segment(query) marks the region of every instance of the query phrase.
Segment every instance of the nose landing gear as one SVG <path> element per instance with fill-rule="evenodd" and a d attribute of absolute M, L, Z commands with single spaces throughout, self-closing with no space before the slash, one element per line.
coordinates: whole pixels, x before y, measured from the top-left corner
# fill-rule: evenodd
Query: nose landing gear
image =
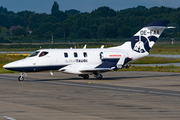
<path fill-rule="evenodd" d="M 23 80 L 24 82 L 24 76 L 27 76 L 27 74 L 23 72 L 20 72 L 20 77 L 19 75 L 18 80 L 22 82 Z"/>

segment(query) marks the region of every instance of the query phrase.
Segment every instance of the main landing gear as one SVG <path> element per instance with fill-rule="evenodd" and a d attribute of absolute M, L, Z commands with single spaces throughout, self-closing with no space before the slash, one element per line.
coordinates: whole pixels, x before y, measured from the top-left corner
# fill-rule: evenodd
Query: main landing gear
<path fill-rule="evenodd" d="M 20 77 L 19 75 L 18 80 L 22 82 L 23 80 L 24 82 L 24 76 L 27 76 L 27 74 L 23 72 L 20 72 Z"/>
<path fill-rule="evenodd" d="M 94 77 L 97 79 L 101 80 L 103 77 L 100 73 L 96 73 L 95 75 L 94 73 Z"/>
<path fill-rule="evenodd" d="M 97 79 L 99 79 L 99 80 L 103 78 L 103 76 L 99 73 L 94 73 L 94 77 Z M 83 79 L 89 79 L 89 75 L 87 74 L 83 74 L 81 75 L 78 76 L 85 78 Z"/>
<path fill-rule="evenodd" d="M 78 76 L 85 78 L 83 79 L 89 79 L 89 75 L 87 74 L 83 74 L 81 75 Z"/>

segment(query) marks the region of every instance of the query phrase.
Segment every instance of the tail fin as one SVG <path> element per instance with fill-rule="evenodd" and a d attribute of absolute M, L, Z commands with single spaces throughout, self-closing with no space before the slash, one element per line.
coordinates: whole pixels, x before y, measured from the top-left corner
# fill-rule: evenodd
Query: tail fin
<path fill-rule="evenodd" d="M 150 23 L 144 27 L 139 31 L 129 40 L 122 45 L 117 48 L 128 50 L 132 50 L 136 52 L 141 53 L 149 52 L 149 51 L 152 47 L 156 41 L 160 36 L 164 30 L 165 29 L 170 27 L 166 27 L 169 22 L 170 21 L 155 21 Z"/>

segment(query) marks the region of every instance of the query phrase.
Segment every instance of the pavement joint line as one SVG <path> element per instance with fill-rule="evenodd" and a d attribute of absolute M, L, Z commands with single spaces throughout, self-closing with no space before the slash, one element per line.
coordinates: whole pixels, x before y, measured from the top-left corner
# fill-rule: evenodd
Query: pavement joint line
<path fill-rule="evenodd" d="M 52 84 L 67 85 L 74 86 L 87 87 L 94 88 L 107 89 L 114 90 L 125 91 L 134 92 L 143 93 L 147 93 L 161 95 L 167 95 L 176 96 L 180 96 L 180 94 L 171 93 L 161 92 L 152 91 L 140 90 L 131 89 L 117 88 L 103 86 L 91 85 L 93 84 L 89 85 L 90 84 L 86 85 L 71 83 L 64 83 L 50 82 L 45 82 L 48 83 Z"/>
<path fill-rule="evenodd" d="M 13 118 L 12 117 L 4 116 L 3 116 L 5 118 L 9 120 L 17 120 Z"/>
<path fill-rule="evenodd" d="M 9 77 L 6 77 L 2 76 L 4 77 L 1 76 L 0 78 L 6 79 L 7 78 L 13 80 L 15 80 L 14 76 L 13 78 Z"/>
<path fill-rule="evenodd" d="M 148 91 L 149 93 L 158 94 L 173 95 L 174 96 L 180 96 L 180 94 L 171 93 L 159 92 L 152 91 Z"/>

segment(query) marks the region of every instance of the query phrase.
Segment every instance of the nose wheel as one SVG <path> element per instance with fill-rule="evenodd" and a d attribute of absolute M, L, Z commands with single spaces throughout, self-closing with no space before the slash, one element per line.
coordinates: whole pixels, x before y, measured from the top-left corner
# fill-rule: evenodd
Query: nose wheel
<path fill-rule="evenodd" d="M 19 76 L 18 79 L 20 81 L 24 81 L 24 77 L 23 76 Z"/>
<path fill-rule="evenodd" d="M 27 76 L 27 74 L 23 72 L 21 72 L 19 78 L 18 76 L 18 80 L 22 82 L 23 80 L 24 82 L 24 76 Z"/>

